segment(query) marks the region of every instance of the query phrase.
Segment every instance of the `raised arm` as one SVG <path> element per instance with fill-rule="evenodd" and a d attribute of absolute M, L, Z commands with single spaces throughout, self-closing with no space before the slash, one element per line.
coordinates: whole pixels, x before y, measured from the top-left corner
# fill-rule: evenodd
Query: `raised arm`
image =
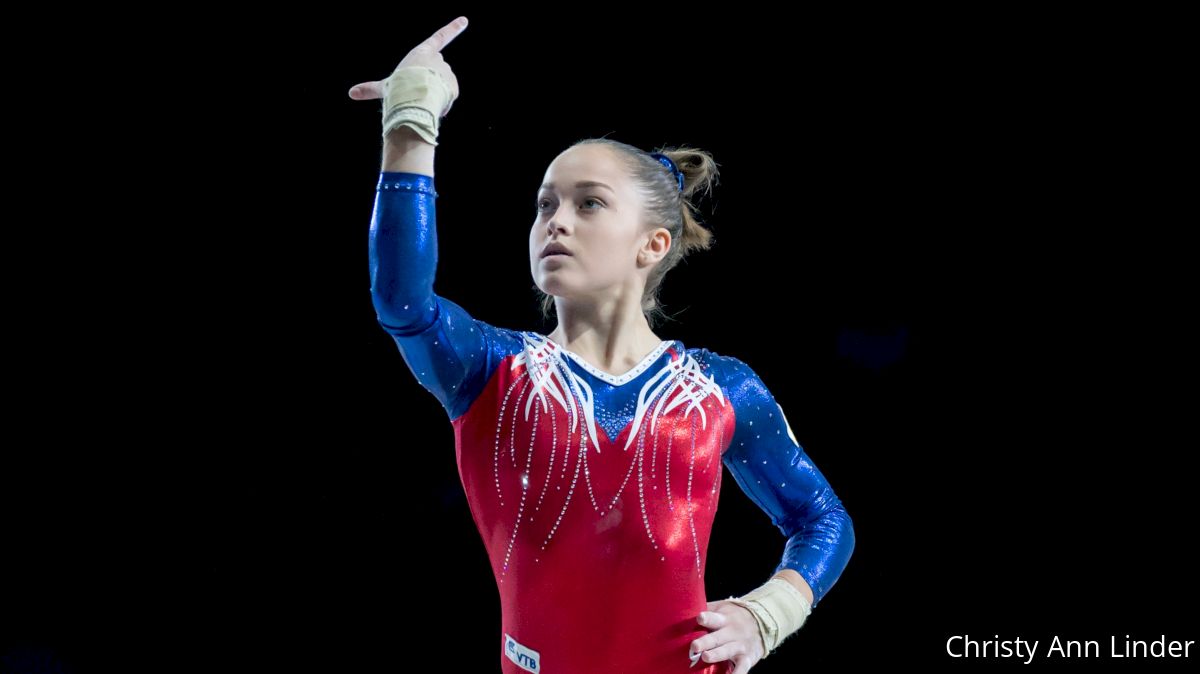
<path fill-rule="evenodd" d="M 410 52 L 389 79 L 355 85 L 349 95 L 357 100 L 383 99 L 384 135 L 383 161 L 377 184 L 369 241 L 371 296 L 379 324 L 393 337 L 408 367 L 423 386 L 433 393 L 453 420 L 462 414 L 484 384 L 489 371 L 488 344 L 491 327 L 472 318 L 462 307 L 435 294 L 433 287 L 437 264 L 436 194 L 433 168 L 438 122 L 457 96 L 457 82 L 439 51 L 467 26 L 463 16 L 446 26 Z"/>
<path fill-rule="evenodd" d="M 776 572 L 791 569 L 800 574 L 813 592 L 813 609 L 837 580 L 848 563 L 855 543 L 852 521 L 828 482 L 793 435 L 782 408 L 756 373 L 742 361 L 729 357 L 729 373 L 734 383 L 729 394 L 735 405 L 736 429 L 730 446 L 723 455 L 723 461 L 741 488 L 771 519 L 787 538 L 783 555 Z"/>
<path fill-rule="evenodd" d="M 369 251 L 372 299 L 379 323 L 394 339 L 406 363 L 418 381 L 440 401 L 451 419 L 458 417 L 482 387 L 487 361 L 487 327 L 475 320 L 460 306 L 435 294 L 433 286 L 437 262 L 437 241 L 434 206 L 436 195 L 432 177 L 414 173 L 380 172 L 370 232 Z"/>

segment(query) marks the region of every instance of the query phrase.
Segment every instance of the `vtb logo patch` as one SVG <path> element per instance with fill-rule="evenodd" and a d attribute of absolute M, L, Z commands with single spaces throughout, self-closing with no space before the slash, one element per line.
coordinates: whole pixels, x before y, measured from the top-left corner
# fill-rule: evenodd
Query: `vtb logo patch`
<path fill-rule="evenodd" d="M 505 632 L 505 645 L 504 650 L 507 657 L 521 668 L 534 673 L 540 672 L 540 653 L 522 645 Z"/>

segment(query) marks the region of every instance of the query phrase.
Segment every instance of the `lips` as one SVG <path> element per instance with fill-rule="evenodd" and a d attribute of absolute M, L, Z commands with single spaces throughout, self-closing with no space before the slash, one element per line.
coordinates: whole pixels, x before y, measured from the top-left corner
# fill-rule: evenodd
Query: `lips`
<path fill-rule="evenodd" d="M 571 256 L 572 255 L 571 251 L 564 245 L 558 242 L 550 242 L 542 251 L 540 257 L 544 258 L 548 256 L 558 254 Z"/>

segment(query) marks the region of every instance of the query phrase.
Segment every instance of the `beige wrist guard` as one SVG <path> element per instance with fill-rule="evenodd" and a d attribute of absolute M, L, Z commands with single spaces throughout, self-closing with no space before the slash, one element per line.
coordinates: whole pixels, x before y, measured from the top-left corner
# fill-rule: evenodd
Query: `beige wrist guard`
<path fill-rule="evenodd" d="M 764 647 L 764 658 L 786 638 L 800 628 L 811 612 L 811 606 L 806 597 L 791 583 L 780 578 L 772 578 L 758 588 L 739 598 L 729 598 L 730 602 L 748 609 L 754 616 L 758 624 Z"/>
<path fill-rule="evenodd" d="M 402 125 L 409 126 L 427 142 L 436 147 L 441 115 L 451 101 L 451 92 L 441 76 L 433 69 L 421 66 L 397 68 L 384 84 L 383 135 L 387 136 L 390 132 Z"/>

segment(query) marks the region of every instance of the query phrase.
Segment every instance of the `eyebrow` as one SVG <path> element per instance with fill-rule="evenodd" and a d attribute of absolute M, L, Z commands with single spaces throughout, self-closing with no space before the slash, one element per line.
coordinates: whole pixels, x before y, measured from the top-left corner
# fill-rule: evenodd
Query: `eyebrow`
<path fill-rule="evenodd" d="M 580 181 L 575 184 L 575 188 L 580 189 L 588 187 L 602 187 L 615 194 L 615 190 L 606 184 L 595 181 Z M 540 189 L 553 189 L 554 187 L 553 183 L 547 183 L 542 185 Z"/>

